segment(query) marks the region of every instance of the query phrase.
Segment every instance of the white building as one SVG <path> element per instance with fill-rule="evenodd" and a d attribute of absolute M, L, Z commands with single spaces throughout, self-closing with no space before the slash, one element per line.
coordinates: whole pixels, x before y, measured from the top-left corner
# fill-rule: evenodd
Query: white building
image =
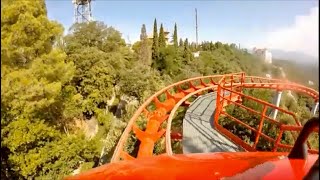
<path fill-rule="evenodd" d="M 195 58 L 199 57 L 200 53 L 199 51 L 192 53 Z"/>
<path fill-rule="evenodd" d="M 266 74 L 266 76 L 267 78 L 271 78 L 271 75 L 270 74 Z"/>
<path fill-rule="evenodd" d="M 254 48 L 253 50 L 253 54 L 254 54 L 263 60 L 267 63 L 271 64 L 272 62 L 272 53 L 265 48 L 264 49 L 260 49 Z"/>
<path fill-rule="evenodd" d="M 309 80 L 308 83 L 310 85 L 314 85 L 314 82 Z"/>

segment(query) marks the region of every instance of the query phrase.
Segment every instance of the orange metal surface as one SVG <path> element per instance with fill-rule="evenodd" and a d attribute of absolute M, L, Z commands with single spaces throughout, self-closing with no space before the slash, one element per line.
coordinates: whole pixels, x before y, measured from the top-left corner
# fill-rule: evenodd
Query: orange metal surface
<path fill-rule="evenodd" d="M 110 164 L 99 167 L 84 173 L 78 176 L 67 178 L 70 179 L 182 179 L 218 179 L 222 177 L 228 177 L 224 179 L 247 179 L 244 177 L 256 177 L 255 174 L 260 173 L 262 179 L 272 179 L 276 177 L 287 179 L 301 179 L 310 166 L 316 159 L 316 155 L 309 155 L 308 161 L 297 160 L 279 159 L 279 155 L 284 155 L 286 154 L 276 152 L 278 148 L 285 148 L 290 150 L 292 146 L 281 144 L 280 140 L 284 131 L 301 131 L 301 124 L 296 117 L 294 113 L 279 108 L 272 104 L 243 94 L 242 88 L 265 88 L 277 90 L 292 90 L 309 95 L 318 102 L 319 97 L 319 93 L 312 89 L 291 82 L 275 79 L 271 79 L 252 76 L 247 76 L 243 73 L 234 73 L 236 74 L 217 75 L 192 78 L 178 82 L 162 89 L 149 98 L 146 102 L 141 105 L 130 120 L 119 141 L 115 150 Z M 217 130 L 235 143 L 241 146 L 251 153 L 219 153 L 213 154 L 173 155 L 171 147 L 171 138 L 176 139 L 182 138 L 178 132 L 171 133 L 171 123 L 175 113 L 180 105 L 187 105 L 191 103 L 187 100 L 193 96 L 199 96 L 206 91 L 217 91 L 216 108 L 216 112 L 214 116 L 214 123 Z M 221 115 L 229 117 L 232 120 L 255 132 L 256 137 L 253 145 L 248 144 L 238 137 L 220 125 L 218 121 Z M 261 115 L 258 128 L 254 128 L 235 118 L 225 112 L 224 107 L 231 104 L 236 105 L 245 109 L 249 112 Z M 276 109 L 293 117 L 296 121 L 296 125 L 292 126 L 284 125 L 266 115 L 266 108 L 271 108 Z M 140 142 L 138 152 L 135 158 L 127 152 L 124 147 L 131 131 Z M 257 143 L 261 137 L 269 141 L 274 143 L 274 152 L 265 153 L 265 152 L 254 153 Z M 263 124 L 267 121 L 281 128 L 276 139 L 272 138 L 261 132 Z M 153 151 L 157 140 L 165 135 L 166 144 L 166 155 L 153 156 Z M 263 110 L 259 112 L 244 106 L 240 103 L 243 97 L 257 102 L 263 105 Z M 143 116 L 147 118 L 147 125 L 144 131 L 140 129 L 136 124 L 137 119 Z M 164 102 L 160 102 L 158 97 L 163 94 L 167 97 Z M 148 107 L 154 103 L 156 108 L 154 111 L 148 110 Z M 162 122 L 167 122 L 166 130 L 161 128 Z M 309 149 L 309 153 L 318 153 L 318 150 L 313 150 Z M 183 89 L 182 84 L 185 88 L 186 83 L 189 88 Z M 176 93 L 171 93 L 174 88 Z M 134 160 L 132 161 L 119 161 L 122 160 Z"/>
<path fill-rule="evenodd" d="M 73 177 L 65 178 L 68 180 L 89 180 L 93 179 L 114 180 L 142 179 L 155 180 L 162 179 L 169 180 L 202 179 L 200 180 L 225 179 L 268 179 L 272 180 L 277 179 L 294 180 L 303 178 L 317 159 L 317 155 L 309 155 L 307 160 L 289 159 L 287 158 L 285 153 L 279 153 L 263 152 L 255 153 L 251 152 L 249 153 L 221 153 L 201 154 L 179 155 L 170 156 L 166 155 L 161 155 L 154 157 L 150 157 L 138 159 L 131 161 L 123 161 L 102 166 L 91 170 L 82 174 Z"/>
<path fill-rule="evenodd" d="M 217 93 L 218 93 L 217 100 L 215 119 L 215 124 L 220 132 L 228 137 L 234 142 L 239 144 L 248 151 L 255 151 L 255 146 L 251 147 L 246 144 L 240 139 L 220 126 L 217 122 L 220 115 L 226 115 L 223 109 L 223 107 L 232 103 L 241 106 L 241 98 L 243 97 L 250 98 L 269 107 L 277 109 L 280 111 L 291 115 L 296 119 L 297 125 L 301 125 L 293 113 L 278 108 L 274 105 L 255 98 L 246 96 L 241 93 L 243 88 L 266 88 L 278 90 L 295 90 L 309 95 L 315 99 L 319 99 L 319 94 L 312 89 L 290 82 L 277 79 L 273 79 L 251 76 L 247 76 L 243 73 L 236 73 L 232 74 L 208 76 L 192 78 L 178 82 L 162 89 L 149 98 L 136 112 L 129 122 L 127 127 L 123 133 L 117 146 L 111 162 L 117 162 L 121 158 L 125 160 L 127 157 L 121 157 L 122 151 L 125 151 L 124 146 L 128 138 L 130 132 L 138 133 L 137 137 L 141 143 L 139 147 L 137 158 L 151 156 L 153 151 L 156 140 L 164 133 L 164 129 L 159 129 L 161 123 L 168 120 L 168 114 L 180 100 L 189 95 L 200 95 L 205 90 L 214 88 L 218 88 Z M 137 118 L 144 115 L 148 118 L 148 124 L 144 134 L 134 125 Z M 257 137 L 256 142 L 261 136 L 275 143 L 277 141 L 269 137 L 257 130 L 255 130 Z M 156 106 L 156 111 L 148 112 L 147 107 L 154 102 Z M 166 99 L 164 102 L 160 102 L 157 97 L 162 94 L 166 94 Z M 279 124 L 274 120 L 264 115 L 263 116 L 265 121 L 273 122 L 275 124 Z M 190 85 L 188 89 L 182 89 L 181 85 L 185 85 L 186 84 Z M 157 116 L 156 121 L 160 121 L 160 125 L 153 120 L 155 113 Z M 169 138 L 167 135 L 166 142 L 171 142 L 171 134 Z M 225 96 L 223 91 L 229 91 L 230 95 Z M 172 94 L 170 91 L 176 88 L 176 93 Z M 287 147 L 280 144 L 275 146 Z M 246 109 L 250 112 L 254 112 L 254 110 Z M 234 119 L 236 122 L 241 123 L 241 121 Z M 167 153 L 170 151 L 166 148 Z M 175 109 L 172 113 L 173 113 L 177 110 Z M 167 126 L 170 126 L 170 122 Z"/>
<path fill-rule="evenodd" d="M 262 136 L 270 142 L 275 142 L 273 151 L 277 151 L 279 147 L 287 149 L 289 151 L 293 146 L 281 144 L 280 140 L 284 131 L 289 131 L 291 132 L 298 128 L 300 132 L 301 128 L 301 124 L 294 113 L 288 111 L 280 108 L 272 104 L 253 97 L 251 97 L 240 92 L 232 90 L 232 86 L 227 88 L 225 86 L 226 82 L 223 78 L 218 87 L 218 95 L 216 105 L 216 112 L 214 122 L 216 127 L 221 133 L 225 135 L 233 141 L 244 148 L 249 151 L 255 151 L 256 145 L 259 140 L 260 136 Z M 256 133 L 256 137 L 255 142 L 253 146 L 249 145 L 238 137 L 221 126 L 218 122 L 220 115 L 224 115 L 228 117 L 235 122 L 240 124 Z M 253 128 L 241 121 L 233 117 L 222 109 L 226 104 L 233 104 L 245 109 L 250 113 L 259 114 L 262 118 L 260 121 L 260 126 L 257 128 Z M 296 123 L 296 126 L 290 126 L 282 124 L 275 120 L 265 115 L 265 111 L 267 107 L 273 108 L 278 110 L 293 117 Z M 288 89 L 292 89 L 296 88 L 300 92 L 311 95 L 315 99 L 319 98 L 318 93 L 312 89 L 304 87 L 300 85 L 292 83 L 280 84 L 282 83 L 270 83 L 268 84 L 264 84 L 264 88 L 265 87 L 273 88 L 279 90 Z M 225 97 L 225 92 L 249 99 L 263 105 L 264 107 L 262 112 L 258 112 L 243 105 L 230 98 L 231 96 Z M 276 140 L 266 135 L 261 132 L 263 124 L 264 119 L 265 119 L 281 128 L 280 129 L 277 140 Z M 252 88 L 257 88 L 257 84 L 245 84 L 241 87 Z M 318 150 L 311 150 L 309 142 L 308 141 L 309 153 L 318 153 Z M 252 79 L 250 76 L 250 80 Z M 295 135 L 294 133 L 291 135 Z"/>
<path fill-rule="evenodd" d="M 216 75 L 214 76 L 209 76 L 199 77 L 193 78 L 178 82 L 162 89 L 149 98 L 146 102 L 142 104 L 129 121 L 127 126 L 122 135 L 118 143 L 112 158 L 110 162 L 117 162 L 121 158 L 125 160 L 126 159 L 125 155 L 123 158 L 121 155 L 124 150 L 124 146 L 129 136 L 129 133 L 133 131 L 133 128 L 136 121 L 140 116 L 146 116 L 149 122 L 151 115 L 149 114 L 159 114 L 159 118 L 163 118 L 164 122 L 168 118 L 167 113 L 173 108 L 175 104 L 189 93 L 194 91 L 198 88 L 203 87 L 200 80 L 200 86 L 193 83 L 201 79 L 209 79 L 211 83 L 217 83 L 217 81 L 221 79 L 224 75 Z M 140 137 L 143 139 L 138 138 L 141 143 L 138 151 L 143 151 L 142 155 L 153 155 L 149 153 L 153 151 L 155 141 L 149 138 L 144 138 Z M 156 110 L 152 112 L 148 112 L 147 108 L 153 101 L 156 105 Z M 165 102 L 160 102 L 157 97 L 162 94 L 166 94 L 166 98 Z M 185 90 L 181 90 L 180 86 L 187 83 L 189 85 L 189 89 Z M 175 94 L 171 94 L 170 91 L 175 88 L 178 90 Z M 166 108 L 166 112 L 163 111 L 164 104 L 167 104 Z M 167 103 L 169 102 L 173 102 L 173 99 L 175 103 Z M 159 133 L 157 132 L 151 132 L 154 133 Z"/>
<path fill-rule="evenodd" d="M 210 90 L 215 91 L 216 89 L 217 88 L 212 85 L 211 86 L 201 89 L 195 91 L 187 95 L 178 102 L 177 103 L 172 110 L 168 118 L 167 122 L 166 135 L 165 140 L 166 138 L 166 154 L 171 155 L 173 154 L 171 146 L 172 133 L 171 132 L 171 124 L 174 116 L 176 112 L 180 105 L 193 95 L 201 93 L 203 91 Z"/>

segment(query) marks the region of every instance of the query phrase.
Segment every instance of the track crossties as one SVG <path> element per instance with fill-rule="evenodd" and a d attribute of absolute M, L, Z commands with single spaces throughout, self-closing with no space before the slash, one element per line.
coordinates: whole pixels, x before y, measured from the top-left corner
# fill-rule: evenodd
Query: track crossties
<path fill-rule="evenodd" d="M 184 154 L 193 153 L 221 152 L 232 152 L 243 151 L 243 149 L 232 142 L 218 132 L 213 126 L 213 115 L 215 110 L 216 102 L 216 93 L 211 93 L 199 97 L 190 105 L 185 115 L 183 122 L 183 137 L 182 141 Z"/>

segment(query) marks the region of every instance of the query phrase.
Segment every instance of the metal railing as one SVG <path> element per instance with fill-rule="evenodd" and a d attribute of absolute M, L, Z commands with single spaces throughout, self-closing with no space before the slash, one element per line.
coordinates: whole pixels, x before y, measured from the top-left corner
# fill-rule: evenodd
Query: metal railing
<path fill-rule="evenodd" d="M 297 118 L 295 114 L 291 112 L 278 107 L 272 104 L 250 96 L 244 94 L 239 91 L 234 91 L 232 85 L 230 88 L 229 84 L 232 84 L 233 76 L 229 79 L 225 78 L 221 79 L 221 81 L 218 85 L 217 90 L 216 113 L 215 115 L 214 122 L 216 127 L 220 132 L 245 149 L 249 151 L 256 151 L 256 147 L 258 143 L 261 136 L 268 141 L 275 144 L 274 145 L 273 151 L 275 151 L 279 148 L 284 148 L 290 150 L 293 146 L 283 144 L 280 142 L 282 135 L 284 131 L 291 131 L 291 133 L 296 139 L 298 135 L 296 132 L 302 130 L 301 122 Z M 315 90 L 293 83 L 288 82 L 282 83 L 278 80 L 271 81 L 268 79 L 261 78 L 260 81 L 258 77 L 243 76 L 240 85 L 240 89 L 245 88 L 264 88 L 280 90 L 295 90 L 309 95 L 316 100 L 319 98 L 319 94 Z M 255 139 L 253 145 L 249 145 L 236 135 L 232 133 L 219 124 L 219 119 L 221 115 L 225 115 L 228 119 L 241 125 L 255 133 Z M 246 110 L 250 113 L 260 115 L 260 119 L 257 123 L 259 127 L 254 128 L 233 116 L 227 113 L 223 108 L 225 104 L 229 105 L 232 104 Z M 279 111 L 289 115 L 295 120 L 296 125 L 292 126 L 284 124 L 273 119 L 266 115 L 267 108 L 277 109 Z M 277 139 L 275 139 L 261 132 L 264 124 L 265 120 L 267 120 L 272 124 L 276 125 L 280 130 Z M 236 95 L 237 99 L 241 99 L 245 98 L 257 102 L 263 106 L 261 113 L 251 108 L 247 107 L 242 104 L 232 100 L 232 95 Z M 310 153 L 318 153 L 318 150 L 312 150 L 309 142 L 307 141 Z M 231 95 L 226 98 L 225 95 L 227 91 Z M 256 79 L 260 83 L 253 83 Z M 261 82 L 265 80 L 268 82 Z M 250 83 L 246 82 L 250 81 Z"/>
<path fill-rule="evenodd" d="M 165 131 L 163 130 L 158 131 L 162 122 L 166 121 L 168 117 L 167 113 L 169 113 L 177 102 L 188 94 L 197 90 L 214 85 L 217 85 L 220 79 L 226 75 L 213 75 L 211 76 L 205 76 L 192 78 L 175 83 L 160 90 L 145 101 L 137 110 L 129 121 L 127 126 L 122 134 L 112 157 L 111 162 L 115 162 L 120 160 L 120 158 L 125 159 L 132 159 L 137 158 L 129 155 L 124 148 L 125 144 L 127 141 L 131 132 L 141 134 L 138 138 L 140 142 L 139 151 L 137 157 L 143 157 L 152 155 L 155 143 L 160 136 L 161 138 L 161 132 L 163 135 Z M 138 118 L 143 116 L 147 118 L 147 127 L 145 131 L 137 128 L 135 124 Z M 156 110 L 152 111 L 147 110 L 147 107 L 152 104 L 156 104 Z M 166 97 L 164 102 L 160 102 L 158 97 L 164 93 Z M 184 90 L 180 87 L 186 84 L 190 87 Z M 171 90 L 176 89 L 176 94 L 171 94 Z M 240 73 L 234 73 L 237 74 L 242 74 Z"/>
<path fill-rule="evenodd" d="M 279 90 L 295 90 L 309 95 L 315 99 L 319 99 L 319 94 L 314 90 L 291 82 L 275 79 L 264 78 L 253 76 L 247 76 L 243 73 L 235 73 L 233 74 L 217 75 L 192 78 L 175 83 L 162 89 L 150 97 L 142 104 L 129 121 L 115 149 L 111 162 L 115 162 L 121 159 L 128 160 L 143 157 L 152 156 L 156 141 L 165 135 L 166 145 L 166 153 L 172 156 L 171 142 L 171 138 L 170 134 L 171 130 L 171 123 L 175 113 L 180 105 L 187 101 L 191 96 L 198 95 L 208 90 L 217 91 L 216 114 L 215 113 L 214 122 L 221 133 L 231 138 L 236 143 L 243 146 L 246 150 L 255 151 L 255 148 L 260 137 L 263 137 L 273 142 L 277 141 L 261 132 L 261 125 L 255 131 L 257 136 L 255 140 L 254 146 L 247 145 L 240 139 L 217 123 L 220 115 L 224 115 L 229 116 L 223 111 L 223 107 L 231 103 L 235 103 L 240 106 L 241 106 L 240 102 L 242 97 L 250 98 L 264 104 L 264 108 L 271 107 L 285 113 L 292 114 L 273 105 L 252 97 L 241 94 L 243 88 L 265 88 Z M 127 152 L 124 147 L 131 133 L 140 141 L 138 152 L 136 157 L 134 157 Z M 136 125 L 136 120 L 141 117 L 145 117 L 147 121 L 146 129 L 144 131 Z M 264 110 L 263 110 L 259 124 L 263 124 L 266 119 L 279 125 L 280 123 L 266 116 Z M 155 104 L 155 111 L 148 110 L 148 108 L 151 104 Z M 165 101 L 161 102 L 158 97 L 165 94 Z M 164 130 L 161 126 L 163 122 L 167 122 L 167 126 Z M 282 147 L 286 148 L 288 146 L 278 143 L 276 147 Z M 290 126 L 278 125 L 286 130 Z M 226 96 L 222 91 L 228 91 L 231 93 Z M 240 123 L 241 121 L 235 118 L 234 121 Z M 169 91 L 175 91 L 174 95 Z M 186 85 L 186 89 L 182 87 Z M 311 150 L 310 152 L 315 152 Z"/>

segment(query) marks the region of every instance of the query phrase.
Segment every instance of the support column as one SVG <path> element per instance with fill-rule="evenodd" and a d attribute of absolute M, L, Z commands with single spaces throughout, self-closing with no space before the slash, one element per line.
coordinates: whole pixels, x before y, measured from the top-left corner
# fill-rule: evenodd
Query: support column
<path fill-rule="evenodd" d="M 279 107 L 281 99 L 282 93 L 282 91 L 277 91 L 277 93 L 274 99 L 274 105 L 276 105 L 276 107 Z M 274 109 L 274 110 L 271 115 L 272 120 L 273 119 L 276 119 L 278 111 L 278 109 Z"/>
<path fill-rule="evenodd" d="M 311 111 L 312 116 L 316 116 L 315 115 L 319 107 L 319 101 L 316 101 Z"/>

